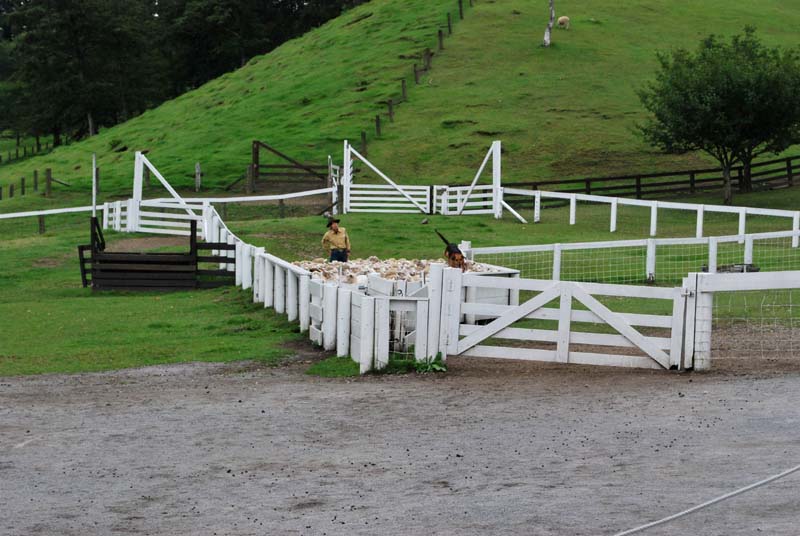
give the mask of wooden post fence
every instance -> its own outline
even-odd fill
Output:
[[[9,199],[13,198],[14,196],[14,184],[12,183],[10,184],[9,185],[9,190],[8,188],[9,193],[8,195]]]
[[[463,0],[458,0],[459,14],[460,20],[463,20],[464,18]]]
[[[440,51],[444,50],[444,37],[443,30],[439,28],[438,33],[438,50]]]
[[[45,173],[45,197],[51,198],[52,193],[52,171],[50,168],[46,168]]]
[[[34,170],[33,173],[33,184],[34,192],[38,192],[38,170]]]
[[[45,223],[45,218],[43,215],[39,215],[38,218],[38,234],[43,234],[46,232]]]
[[[366,157],[368,156],[367,149],[367,136],[366,131],[361,130],[361,153]]]
[[[403,102],[407,101],[407,84],[405,79],[404,77],[401,81],[401,93]]]
[[[381,120],[380,115],[376,115],[375,118],[375,122],[376,136],[379,137],[381,136]]]
[[[448,11],[447,16],[447,21],[448,35],[451,35],[452,33],[452,24],[451,15]]]
[[[255,190],[255,167],[254,163],[247,166],[246,175],[246,192],[248,195],[253,193]]]
[[[419,85],[419,72],[417,64],[413,64],[413,72],[414,76],[415,84]]]
[[[195,167],[195,192],[199,192],[201,188],[202,178],[202,172],[201,167],[199,162],[196,162]]]
[[[389,98],[387,103],[388,109],[388,114],[390,122],[393,122],[394,118],[394,114],[393,99]]]
[[[791,158],[787,158],[786,161],[787,184],[789,187],[793,186],[793,171]]]

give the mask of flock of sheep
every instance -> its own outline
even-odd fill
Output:
[[[430,270],[430,265],[434,263],[443,263],[441,259],[433,260],[382,259],[372,256],[365,259],[356,259],[345,262],[328,262],[324,259],[320,258],[308,261],[295,261],[295,265],[311,272],[312,279],[318,279],[362,286],[366,286],[369,275],[376,274],[385,279],[390,280],[413,282],[420,281],[424,282]],[[498,269],[490,265],[475,262],[467,261],[466,271],[473,272],[494,272]]]

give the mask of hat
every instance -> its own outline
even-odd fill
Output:
[[[330,228],[333,223],[339,223],[340,221],[339,219],[329,218],[326,227]]]

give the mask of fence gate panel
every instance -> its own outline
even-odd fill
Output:
[[[420,213],[421,206],[427,214],[431,211],[430,187],[426,186],[401,186],[397,188],[389,185],[359,184],[352,184],[348,190],[348,212],[395,213]],[[411,198],[417,205],[409,201],[407,197]]]
[[[683,332],[686,299],[681,289],[508,278],[455,273],[447,268],[442,303],[449,354],[469,356],[599,365],[665,369],[681,367]],[[520,305],[480,303],[481,292],[466,291],[472,289],[503,289],[519,291],[523,294]],[[488,320],[474,322],[475,315]]]

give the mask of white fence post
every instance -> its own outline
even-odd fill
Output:
[[[502,184],[501,155],[501,141],[498,140],[493,142],[492,147],[493,152],[492,163],[493,194],[493,207],[495,220],[502,218],[503,209],[502,204]]]
[[[287,318],[290,321],[296,321],[298,317],[298,277],[293,271],[286,269],[287,287],[287,300],[286,304]]]
[[[226,244],[228,243],[228,233],[227,228],[221,227],[219,231],[219,242]],[[227,270],[227,263],[220,262],[219,265],[219,270]],[[227,257],[227,250],[219,250],[218,253],[220,257]]]
[[[534,194],[534,223],[540,223],[541,203],[541,193],[538,189]]]
[[[247,290],[253,287],[253,272],[254,246],[248,244],[244,244],[243,249],[243,287],[242,285],[243,290]]]
[[[137,220],[136,215],[136,211],[134,207],[135,203],[133,199],[129,199],[125,201],[126,207],[127,218],[126,225],[126,232],[134,232],[138,230]]]
[[[617,198],[614,198],[611,203],[610,226],[610,233],[616,232],[617,228],[617,218],[618,202]]]
[[[657,236],[657,223],[658,203],[654,201],[651,206],[650,223],[650,236]]]
[[[457,268],[445,268],[443,275],[443,286],[444,290],[443,294],[440,327],[440,338],[443,358],[447,355],[454,355],[458,354],[459,327],[461,320],[462,276],[462,271]]]
[[[264,308],[274,307],[274,292],[275,268],[274,263],[271,262],[267,256],[264,256],[263,261],[264,266],[262,275],[263,283],[262,281],[263,288],[262,293],[264,300]]]
[[[345,214],[350,210],[350,189],[352,182],[352,158],[348,141],[344,139],[343,146],[343,171],[341,179],[340,179],[343,186],[343,193],[344,199],[342,205],[342,213]]]
[[[383,370],[388,364],[389,359],[390,339],[390,297],[375,297],[374,334],[374,368],[377,370]]]
[[[557,243],[553,245],[553,252],[552,275],[552,280],[556,281],[560,281],[561,265],[561,244]]]
[[[323,348],[328,351],[334,350],[336,347],[337,297],[338,286],[334,283],[326,283],[323,288],[323,321],[322,325],[323,335]]]
[[[682,369],[682,363],[681,359],[683,351],[685,319],[685,301],[686,301],[684,288],[675,288],[673,294],[673,302],[672,319],[670,335],[669,364],[671,369]]]
[[[569,201],[569,225],[575,225],[576,221],[576,201],[577,199],[575,194],[571,194]]]
[[[375,300],[374,297],[359,295],[360,301],[360,316],[358,340],[360,347],[358,352],[360,373],[363,374],[373,369],[374,343]]]
[[[103,206],[103,218],[102,222],[104,230],[108,229],[109,223],[109,203],[105,202]]]
[[[714,237],[709,237],[708,242],[708,273],[716,273],[717,269],[717,239]]]
[[[337,321],[336,348],[337,356],[342,357],[348,356],[350,352],[351,307],[352,290],[339,287],[337,301]]]
[[[243,286],[243,265],[244,267],[243,258],[243,243],[237,239],[235,242],[234,258],[235,283],[236,286]]]
[[[698,205],[696,213],[696,238],[703,238],[704,211],[704,205]]]
[[[746,235],[745,238],[744,257],[743,261],[745,265],[753,264],[753,237],[750,235]],[[745,272],[747,269],[745,266]]]
[[[646,281],[651,282],[655,282],[656,278],[656,243],[654,239],[647,239],[646,260],[645,275],[646,273]]]
[[[711,343],[713,315],[713,293],[701,291],[701,285],[698,285],[697,293],[695,319],[694,354],[693,361],[694,369],[698,371],[709,370],[711,363]]]
[[[237,242],[235,236],[231,233],[227,233],[227,241],[228,245],[233,245],[235,248],[227,251],[227,256],[229,260],[226,266],[226,270],[236,272],[236,251],[235,246]]]
[[[253,279],[252,283],[253,293],[253,299],[254,303],[259,303],[263,302],[263,272],[264,264],[262,255],[264,254],[264,248],[255,248],[253,255]]]
[[[274,262],[274,302],[273,306],[276,313],[280,314],[284,314],[286,301],[285,299],[286,287],[285,279],[286,277],[286,269],[278,264]]]
[[[795,213],[792,220],[793,222],[792,226],[792,230],[794,233],[792,237],[792,247],[797,248],[800,241],[800,211]]]
[[[429,303],[428,312],[428,325],[427,334],[428,338],[427,347],[427,357],[431,359],[435,358],[439,352],[440,328],[440,319],[442,304],[443,286],[443,275],[444,265],[440,263],[431,264],[427,282],[428,288]]]
[[[697,274],[693,273],[682,280],[683,292],[686,298],[684,329],[683,364],[683,369],[694,369],[694,348],[695,326],[695,318],[697,298]]]
[[[746,216],[747,212],[745,208],[739,211],[739,223],[738,228],[739,242],[737,242],[741,244],[745,242],[746,223]]]
[[[306,274],[299,275],[299,285],[298,298],[299,302],[298,307],[300,330],[301,333],[308,331],[310,323],[309,309],[310,299],[310,291],[309,287],[310,283],[310,276]]]
[[[427,330],[428,326],[428,317],[429,301],[423,299],[416,301],[415,322],[415,344],[414,346],[415,360],[419,362],[427,359],[429,353],[427,348],[428,338]]]

